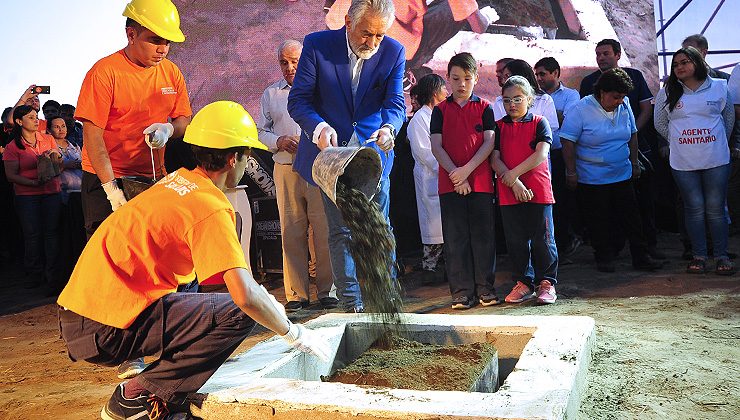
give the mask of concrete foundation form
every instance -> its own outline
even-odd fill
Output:
[[[261,342],[250,350],[227,361],[203,387],[197,403],[200,407],[195,414],[205,419],[288,419],[305,418],[338,419],[449,419],[493,418],[508,419],[552,419],[575,418],[586,383],[586,374],[595,337],[594,320],[588,317],[551,316],[447,315],[403,314],[402,335],[424,343],[448,345],[487,341],[495,346],[498,352],[498,379],[491,379],[501,385],[496,392],[423,391],[360,386],[340,383],[321,382],[321,376],[328,376],[337,368],[359,356],[378,336],[371,314],[328,314],[306,323],[308,327],[321,332],[333,350],[333,358],[326,362],[292,349],[278,337]]]

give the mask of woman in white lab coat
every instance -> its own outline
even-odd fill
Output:
[[[441,280],[444,271],[439,266],[442,253],[443,240],[440,207],[438,191],[438,174],[439,164],[431,152],[430,131],[430,121],[433,108],[448,96],[444,80],[440,75],[430,74],[421,78],[411,91],[411,95],[416,97],[416,100],[421,107],[412,118],[407,129],[407,135],[415,162],[414,175],[419,222],[424,252],[422,267],[426,274],[432,277],[426,280]]]

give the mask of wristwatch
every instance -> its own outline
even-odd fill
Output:
[[[394,126],[390,124],[385,124],[380,128],[388,128],[390,132],[390,134],[393,140],[395,140],[396,135],[396,131]]]

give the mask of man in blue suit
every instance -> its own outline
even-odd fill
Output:
[[[392,167],[394,139],[405,118],[405,106],[402,89],[405,55],[403,45],[384,35],[394,20],[393,0],[353,0],[347,14],[344,28],[313,33],[305,37],[303,49],[288,102],[289,115],[301,126],[302,134],[293,166],[307,181],[313,184],[311,168],[317,154],[326,147],[352,147],[367,146],[376,150],[380,155],[383,168],[379,192],[373,198],[383,212],[390,227],[388,216],[389,204],[389,175]],[[362,312],[364,307],[356,275],[354,261],[349,249],[349,231],[334,203],[322,192],[329,228],[329,247],[337,292],[347,312]]]

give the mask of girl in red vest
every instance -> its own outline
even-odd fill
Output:
[[[554,303],[556,299],[555,285],[557,275],[558,259],[554,236],[552,208],[554,201],[548,164],[548,155],[552,141],[551,130],[546,118],[528,112],[534,100],[534,92],[528,81],[520,76],[511,76],[502,88],[503,102],[507,115],[498,121],[491,163],[497,177],[497,187],[505,236],[510,259],[513,265],[512,277],[517,283],[504,301],[511,303],[519,303],[535,298],[542,304]]]

